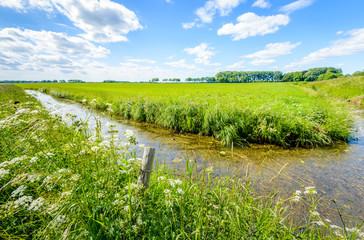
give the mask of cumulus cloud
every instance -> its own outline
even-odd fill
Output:
[[[77,37],[71,37],[65,34],[46,31],[23,30],[14,28],[6,28],[0,30],[0,52],[2,53],[0,63],[3,67],[20,69],[24,68],[29,69],[40,69],[47,66],[52,67],[57,66],[61,69],[73,69],[80,68],[75,59],[80,60],[88,57],[91,58],[102,58],[109,54],[109,50],[100,46],[96,46],[83,38]]]
[[[142,28],[137,17],[134,12],[128,9],[122,5],[108,0],[104,0],[100,1],[96,0],[52,0],[58,10],[71,20],[74,24],[74,25],[86,32],[82,36],[89,40],[97,42],[110,42],[127,41],[125,35],[131,31],[134,31]]]
[[[237,70],[244,69],[245,67],[245,60],[241,60],[241,61],[235,63],[231,65],[228,65],[226,68],[230,70]]]
[[[187,29],[185,30],[193,28],[196,24],[196,22],[191,22],[189,23],[182,23],[182,28]]]
[[[350,36],[345,39],[340,39],[333,42],[330,46],[323,48],[311,53],[305,57],[301,60],[290,64],[285,67],[287,68],[291,68],[295,67],[302,66],[316,62],[321,61],[327,58],[344,56],[351,55],[359,53],[364,52],[364,28],[359,29],[355,29],[350,31],[345,34]]]
[[[0,0],[0,6],[8,7],[16,9],[20,11],[26,11],[33,8],[45,10],[49,12],[57,10],[71,20],[75,26],[86,32],[81,36],[89,40],[97,42],[111,42],[126,41],[128,40],[125,35],[132,31],[138,30],[143,28],[140,23],[135,13],[121,4],[107,0],[10,0]]]
[[[300,42],[294,44],[289,42],[281,42],[277,43],[270,43],[266,45],[264,50],[258,51],[254,53],[243,56],[246,58],[257,58],[262,59],[273,58],[278,56],[291,54],[293,49],[297,47],[297,46],[301,44]]]
[[[172,67],[181,68],[192,69],[196,69],[196,66],[191,64],[187,64],[185,59],[180,59],[182,60],[171,62],[165,62],[165,64],[170,66]]]
[[[195,13],[199,17],[194,22],[188,23],[182,23],[182,27],[185,29],[189,29],[194,27],[197,26],[202,26],[196,22],[200,21],[203,23],[211,23],[213,20],[214,16],[218,13],[222,16],[226,16],[236,7],[242,3],[246,1],[247,0],[210,0],[206,2],[204,6],[197,9]]]
[[[257,0],[253,3],[252,7],[267,8],[268,8],[272,5],[270,3],[264,0]]]
[[[291,3],[284,6],[280,8],[280,11],[289,14],[297,10],[310,6],[314,1],[315,0],[298,0],[296,1]]]
[[[288,16],[280,14],[271,16],[259,16],[254,13],[250,12],[242,15],[237,18],[237,24],[229,23],[224,25],[217,31],[218,35],[233,35],[233,40],[237,40],[244,39],[250,37],[259,35],[261,36],[278,31],[280,26],[285,26],[290,22],[290,18]]]
[[[220,65],[216,63],[212,64],[210,62],[211,58],[215,55],[215,52],[211,51],[214,48],[208,46],[206,43],[201,43],[201,44],[193,48],[185,48],[184,51],[188,53],[190,55],[195,55],[196,57],[194,61],[195,61],[195,63],[206,65],[206,66],[210,65],[213,65],[215,66]]]

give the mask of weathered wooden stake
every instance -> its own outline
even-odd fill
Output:
[[[147,189],[149,186],[150,177],[153,165],[154,158],[155,152],[155,148],[151,147],[145,147],[145,148],[142,161],[141,171],[138,178],[138,183],[142,188],[143,189]]]

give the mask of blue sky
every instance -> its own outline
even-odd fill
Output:
[[[145,81],[155,77],[162,78],[179,78],[213,76],[220,71],[230,70],[249,71],[262,70],[287,72],[323,66],[341,67],[346,75],[364,69],[364,0],[339,1],[315,0],[148,0],[0,0],[0,80],[82,79],[88,81],[101,81],[108,79],[130,81]]]

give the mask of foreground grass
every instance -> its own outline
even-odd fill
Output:
[[[20,86],[29,89],[38,89],[58,97],[71,99],[97,109],[106,110],[122,116],[127,119],[133,119],[157,124],[164,127],[181,132],[187,132],[212,136],[218,139],[226,145],[242,145],[250,143],[269,143],[284,146],[308,146],[329,145],[336,141],[346,141],[350,135],[350,129],[352,122],[350,113],[344,103],[326,97],[313,91],[306,91],[300,87],[284,83],[258,84],[127,84],[88,83],[86,84],[20,84]]]
[[[313,82],[308,84],[306,86],[325,93],[331,96],[344,99],[351,102],[360,107],[364,107],[364,76],[360,76],[356,77],[345,77],[337,79],[333,79],[317,82]]]
[[[114,136],[115,131],[111,125],[110,137],[101,136],[98,132],[91,136],[83,124],[74,121],[72,125],[65,125],[59,118],[50,116],[35,99],[25,94],[21,89],[8,85],[0,85],[0,237],[6,239],[245,239],[249,238],[256,239],[316,239],[320,238],[333,239],[343,238],[354,239],[363,235],[359,226],[349,229],[332,225],[321,219],[315,209],[317,201],[315,188],[307,188],[306,193],[296,192],[291,199],[277,200],[274,194],[264,197],[256,196],[249,183],[231,178],[221,178],[212,180],[207,172],[197,173],[192,163],[186,162],[186,172],[177,174],[164,166],[156,166],[152,176],[150,188],[142,194],[136,184],[141,161],[135,156],[135,137],[128,133],[122,141]],[[307,201],[311,211],[303,225],[296,225],[284,216],[285,209],[283,204]]]

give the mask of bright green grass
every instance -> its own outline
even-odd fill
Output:
[[[227,145],[243,145],[249,143],[270,143],[283,146],[308,146],[329,145],[336,141],[345,141],[350,136],[351,116],[345,105],[337,100],[330,99],[312,91],[286,83],[226,84],[139,84],[135,83],[123,84],[88,83],[84,84],[20,84],[21,87],[29,89],[40,89],[55,96],[72,99],[102,110],[109,110],[126,118],[154,123],[164,127],[178,131],[213,136]]]
[[[307,84],[307,86],[312,88],[326,93],[332,96],[345,99],[350,100],[356,97],[359,97],[364,95],[364,76],[359,76],[361,77],[352,77],[333,79],[318,82],[314,82]]]
[[[357,226],[346,232],[341,226],[332,226],[315,214],[308,214],[318,205],[318,198],[312,189],[306,194],[300,194],[299,203],[292,202],[294,198],[280,200],[273,194],[266,196],[257,196],[248,181],[229,178],[212,179],[208,172],[197,172],[196,168],[187,161],[185,173],[162,166],[154,166],[150,186],[142,195],[136,184],[140,166],[139,160],[135,160],[135,155],[132,147],[135,138],[128,138],[131,146],[119,145],[120,140],[115,138],[107,141],[97,134],[90,136],[84,125],[75,122],[71,125],[66,125],[58,118],[51,117],[34,98],[26,95],[21,89],[8,85],[0,85],[0,239],[7,239],[243,239],[338,239],[338,234],[348,239],[356,239],[361,235],[362,227]],[[307,219],[300,224],[290,221],[283,206],[296,206],[306,208]]]

